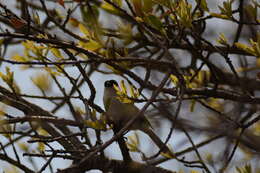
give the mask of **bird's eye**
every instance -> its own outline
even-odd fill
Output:
[[[110,85],[111,85],[109,81],[106,81],[104,84],[105,87],[110,87]]]

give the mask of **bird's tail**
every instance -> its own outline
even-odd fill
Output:
[[[160,148],[161,152],[166,152],[164,153],[168,152],[171,153],[171,151],[169,149],[161,140],[153,131],[153,130],[149,128],[146,128],[141,130],[148,135],[159,148]]]

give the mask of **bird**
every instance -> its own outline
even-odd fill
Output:
[[[109,122],[116,125],[121,128],[132,118],[137,115],[140,111],[138,107],[133,104],[135,103],[125,103],[119,100],[117,92],[114,86],[118,86],[118,83],[114,80],[108,80],[104,82],[104,86],[103,101],[106,112],[105,113],[108,122]],[[140,130],[149,136],[153,141],[159,148],[161,152],[168,152],[169,150],[168,148],[154,132],[150,123],[146,117],[143,114],[138,117],[138,119],[130,126],[129,130]]]

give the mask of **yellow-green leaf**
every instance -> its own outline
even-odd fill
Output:
[[[101,44],[98,42],[93,40],[89,40],[88,42],[79,41],[79,45],[83,48],[87,50],[94,51],[98,50],[103,47],[102,44]]]
[[[236,167],[237,172],[240,173],[252,173],[252,169],[251,164],[247,164],[243,167],[238,168],[240,167]]]
[[[211,16],[223,19],[229,19],[229,17],[227,15],[223,14],[214,13],[210,13]]]
[[[23,142],[22,143],[18,143],[19,148],[24,151],[27,152],[29,151],[29,147],[27,143]]]
[[[91,35],[89,31],[83,24],[79,23],[78,28],[79,26],[80,31],[87,37],[90,37]]]
[[[165,152],[162,152],[159,154],[165,157],[170,159],[175,158],[175,155],[173,154],[174,152],[173,153],[173,148],[169,145],[166,146],[169,148],[169,151]]]
[[[38,146],[37,147],[38,151],[43,152],[45,151],[45,144],[42,142],[38,142]]]
[[[37,12],[33,13],[33,18],[34,22],[38,25],[40,25],[41,21],[40,22],[40,18]]]
[[[131,85],[130,88],[130,93],[131,97],[135,98],[135,94],[134,89]]]
[[[85,120],[84,122],[88,127],[98,130],[107,130],[106,126],[106,122],[105,122],[101,120],[92,121],[90,120]]]
[[[12,132],[11,134],[12,130],[12,128],[10,124],[6,124],[6,122],[4,119],[0,120],[0,131],[3,132],[7,132],[3,134],[3,136],[9,139],[11,139],[12,135],[11,136]]]
[[[210,98],[210,99],[206,101],[206,104],[213,108],[214,109],[220,112],[222,112],[224,110],[223,105],[222,103],[221,105],[221,101],[220,103],[219,99],[214,98]]]
[[[112,14],[118,15],[119,13],[119,11],[114,7],[108,3],[103,1],[100,7],[106,11]]]
[[[17,53],[15,54],[10,58],[13,60],[20,62],[24,62],[29,61],[24,57],[26,56],[22,56]]]
[[[13,73],[7,65],[6,70],[6,74],[2,74],[4,73],[0,72],[0,78],[2,78],[2,79],[9,87],[12,91],[18,94],[20,93],[20,89],[19,87],[14,80],[14,71]]]
[[[196,100],[194,99],[192,99],[190,106],[190,112],[194,112],[195,104],[196,104]]]
[[[223,33],[220,33],[219,38],[217,40],[218,43],[224,45],[228,45],[228,43],[227,39]]]
[[[127,90],[125,84],[123,80],[120,81],[120,85],[121,91],[122,93],[127,95]]]
[[[112,66],[108,65],[105,66],[109,69],[115,74],[121,75],[122,73],[122,72],[116,69]]]
[[[151,25],[153,27],[156,29],[158,29],[160,32],[163,28],[163,25],[160,19],[157,17],[153,15],[148,15],[147,18],[148,21]]]
[[[50,77],[47,73],[39,73],[37,74],[31,78],[31,79],[35,86],[36,85],[40,90],[45,91],[49,91],[51,89],[52,85],[51,86],[52,82],[52,81]]]
[[[202,9],[206,11],[209,11],[207,4],[207,1],[205,0],[196,0],[197,4],[199,4]]]
[[[170,75],[171,80],[175,86],[177,86],[179,81],[177,77],[174,75]]]
[[[36,131],[40,134],[38,135],[44,136],[48,136],[49,134],[47,131],[40,127],[36,129],[38,130]]]
[[[55,48],[51,48],[50,50],[54,56],[60,59],[63,59],[63,57],[59,49]]]
[[[197,170],[193,170],[193,169],[189,172],[192,173],[201,173],[201,172]]]
[[[138,150],[140,142],[139,137],[137,133],[134,133],[134,135],[128,136],[127,147],[128,145],[128,147],[131,152],[139,152],[139,148]]]
[[[140,23],[144,22],[144,20],[140,17],[136,16],[138,17],[135,17],[135,20]]]
[[[50,74],[56,76],[56,75],[61,76],[64,74],[59,71],[54,71],[53,68],[45,67],[44,70]],[[58,68],[57,66],[56,70]]]
[[[120,23],[118,26],[118,32],[119,32],[121,36],[124,41],[125,46],[126,45],[130,44],[133,40],[132,25],[130,24],[126,24]]]
[[[238,42],[236,42],[235,45],[236,47],[245,51],[251,54],[256,56],[256,54],[253,48],[245,44]]]
[[[179,18],[179,22],[183,25],[182,26],[190,28],[191,26],[192,28],[192,15],[191,13],[192,5],[190,4],[185,0],[180,0],[179,3],[179,5],[177,9],[176,10],[176,14],[177,14]]]

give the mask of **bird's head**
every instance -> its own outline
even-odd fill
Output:
[[[118,83],[114,80],[107,80],[107,82],[106,80],[104,84],[105,88],[113,88],[114,85],[118,86]]]

